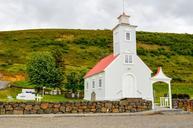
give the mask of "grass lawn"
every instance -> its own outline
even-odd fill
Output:
[[[16,88],[12,87],[14,88],[8,88],[4,90],[0,90],[0,101],[7,102],[12,102],[10,101],[17,102],[24,102],[17,100],[16,99],[17,94],[21,93],[22,89],[20,88]],[[191,83],[187,84],[177,83],[172,83],[172,94],[186,94],[190,95],[191,99],[193,99],[193,84]],[[163,97],[165,93],[166,95],[168,92],[168,85],[163,83],[157,83],[153,85],[154,91],[155,102],[158,103],[159,103],[160,99],[160,97]],[[75,101],[80,101],[80,99],[68,99],[66,98],[62,95],[52,96],[54,95],[45,95],[42,100],[44,102],[58,102]],[[16,84],[18,87],[27,88],[31,88],[35,87],[33,85],[29,85],[29,83],[25,82],[20,82]],[[13,100],[9,101],[7,97],[9,96],[12,96],[13,98]]]
[[[10,96],[11,96],[15,99],[16,95],[20,93],[21,93],[21,89],[15,88],[8,88],[4,90],[0,90],[0,101],[3,102],[8,102],[9,101],[7,97]],[[15,101],[17,100],[13,100]]]
[[[0,102],[29,102],[31,101],[27,101],[17,100],[16,98],[17,94],[21,93],[22,89],[16,88],[8,88],[4,90],[0,90]],[[59,95],[55,96],[51,95],[45,95],[42,100],[42,102],[59,102],[74,101],[80,101],[83,99],[68,99],[63,96],[65,95]],[[11,96],[14,98],[11,100],[10,100],[6,97]]]
[[[81,99],[68,99],[66,98],[62,95],[53,96],[51,95],[45,95],[42,100],[44,102],[61,102],[74,101],[84,101]]]

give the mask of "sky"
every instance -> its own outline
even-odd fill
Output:
[[[122,0],[0,0],[0,31],[19,30],[27,29],[50,28],[78,29],[112,29],[118,22],[116,18],[122,13],[123,7]],[[138,26],[137,30],[140,31],[163,32],[182,33],[189,33],[193,34],[193,0],[125,0],[125,13],[131,16],[130,23]]]

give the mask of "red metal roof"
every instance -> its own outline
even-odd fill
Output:
[[[161,71],[161,67],[158,67],[157,71],[155,75],[153,77],[157,76],[160,72]]]
[[[106,67],[114,61],[117,56],[115,56],[112,54],[108,56],[99,61],[90,71],[88,71],[84,77],[85,78],[89,77],[104,71]]]

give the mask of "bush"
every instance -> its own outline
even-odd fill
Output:
[[[83,91],[84,89],[84,77],[83,79],[85,72],[85,70],[83,70],[78,73],[72,72],[66,75],[67,82],[65,86],[65,88],[69,91],[73,92],[74,93],[78,91],[78,90]]]
[[[175,99],[190,99],[190,96],[187,94],[172,94],[172,98]]]
[[[138,48],[137,51],[138,54],[141,55],[147,55],[148,52],[143,48]]]

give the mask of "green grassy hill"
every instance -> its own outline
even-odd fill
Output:
[[[64,54],[66,69],[67,73],[73,70],[77,72],[83,69],[87,70],[94,66],[98,60],[107,55],[112,53],[112,31],[108,30],[70,30],[60,29],[56,30],[52,29],[47,29],[43,30],[28,30],[20,31],[0,32],[0,72],[3,72],[5,74],[16,74],[25,73],[25,66],[27,57],[33,52],[42,51],[49,51],[56,48],[62,48],[65,54]],[[173,83],[173,93],[181,93],[186,92],[193,95],[193,35],[187,34],[154,33],[144,32],[137,32],[137,37],[138,53],[139,55],[151,69],[155,72],[158,66],[162,66],[164,70],[167,75],[173,78],[172,85]],[[155,89],[158,91],[166,89],[160,87]]]

